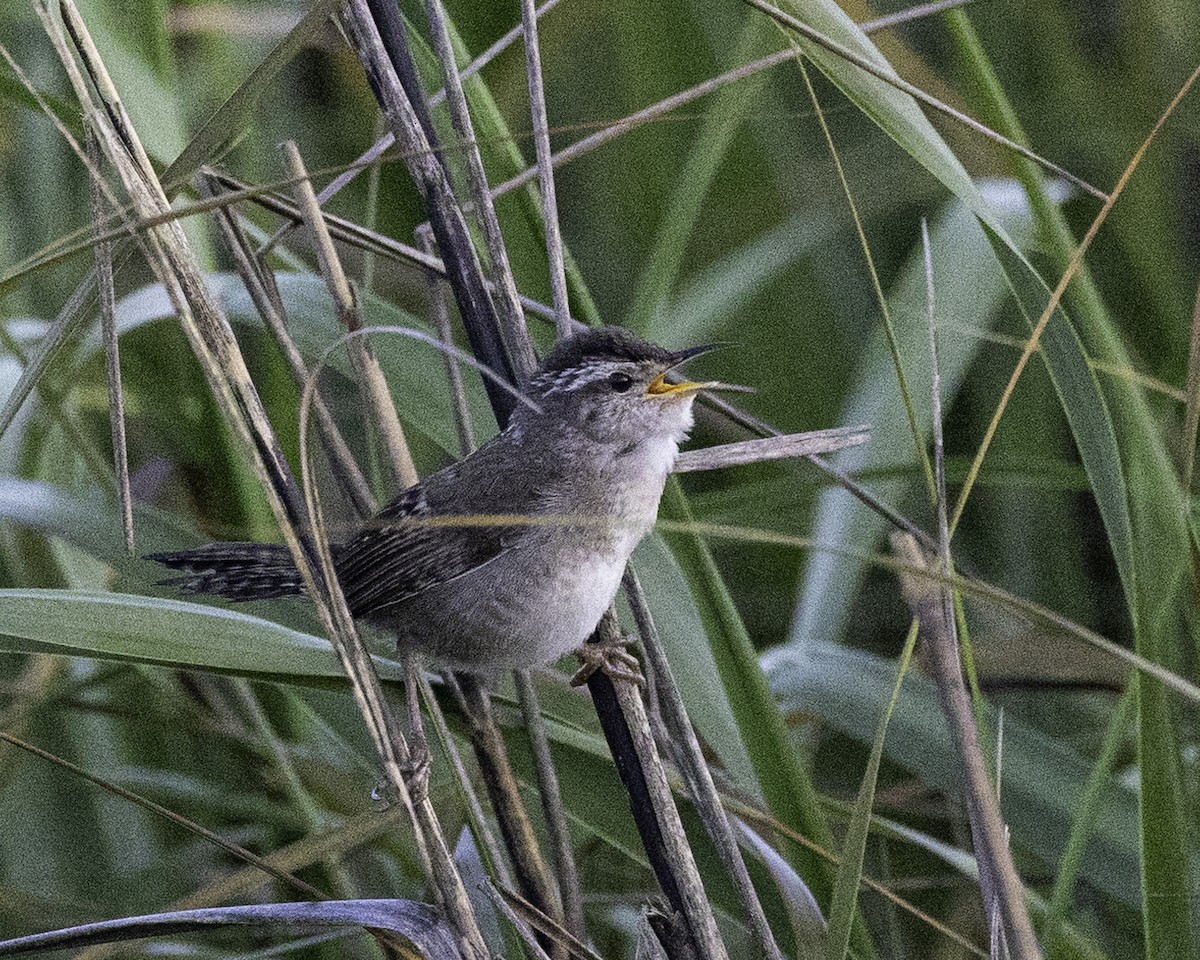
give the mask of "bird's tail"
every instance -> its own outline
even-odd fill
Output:
[[[183,572],[184,576],[165,579],[159,584],[176,586],[190,592],[213,594],[237,601],[275,598],[303,594],[305,585],[286,546],[252,543],[218,542],[193,550],[152,554],[145,558]]]

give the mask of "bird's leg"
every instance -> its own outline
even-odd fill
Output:
[[[421,802],[428,794],[428,784],[432,758],[421,715],[419,684],[419,662],[413,653],[405,653],[402,658],[405,672],[405,695],[408,717],[410,755],[402,770],[410,795],[414,802]]]
[[[637,637],[617,635],[600,640],[586,642],[574,652],[583,664],[570,681],[571,686],[582,686],[598,669],[613,679],[622,679],[642,688],[646,688],[646,682],[641,670],[639,661],[628,649],[637,642]]]

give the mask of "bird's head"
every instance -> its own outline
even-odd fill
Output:
[[[620,327],[600,327],[589,329],[562,341],[548,354],[530,381],[529,396],[542,409],[542,416],[571,425],[595,442],[621,445],[657,438],[683,439],[692,423],[692,404],[699,391],[724,387],[715,381],[700,382],[669,376],[684,362],[714,348],[714,344],[675,351],[644,341]]]

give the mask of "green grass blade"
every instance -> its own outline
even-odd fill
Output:
[[[372,345],[387,373],[402,417],[448,452],[458,450],[457,433],[447,413],[452,409],[449,391],[443,378],[429,376],[430,363],[441,364],[440,356],[432,348],[402,336],[374,335]],[[312,363],[324,355],[330,343],[343,333],[330,308],[329,296],[323,280],[317,274],[292,272],[278,274],[277,286],[290,323],[290,332],[299,349]],[[115,308],[120,329],[125,332],[154,321],[168,319],[174,312],[163,287],[155,285],[140,289],[121,300]],[[241,280],[233,273],[206,274],[205,280],[232,322],[248,328],[261,328],[261,320]],[[429,332],[428,323],[376,295],[363,291],[359,299],[364,324],[411,327]],[[488,423],[486,401],[475,380],[468,380],[468,397],[477,423]],[[335,351],[327,358],[327,366],[349,377],[351,370],[346,352]]]
[[[1113,555],[1129,604],[1137,603],[1131,525],[1123,466],[1111,416],[1095,374],[1089,365],[1076,330],[1061,307],[1055,309],[1041,339],[1042,353],[1080,455],[1107,532]],[[984,223],[984,230],[1011,283],[1011,288],[1020,309],[1032,327],[1045,308],[1050,293],[1036,274],[1024,269],[1024,262],[1000,235]]]
[[[1188,595],[1193,572],[1181,489],[1164,442],[1161,419],[1153,414],[1140,388],[1115,378],[1104,385],[1128,490],[1128,545],[1122,542],[1123,528],[1112,522],[1113,509],[1104,514],[1110,543],[1119,564],[1126,549],[1128,569],[1123,572],[1137,653],[1171,668],[1183,654],[1177,614]],[[1141,784],[1142,863],[1146,948],[1148,957],[1173,957],[1178,944],[1200,940],[1200,909],[1188,891],[1196,888],[1196,835],[1180,775],[1181,736],[1164,690],[1150,677],[1138,676],[1139,763]],[[1065,294],[1080,324],[1079,333],[1096,358],[1121,369],[1134,367],[1122,338],[1084,265]],[[1011,138],[1024,141],[1026,136],[965,13],[955,12],[948,21],[990,120]],[[1075,250],[1076,242],[1060,211],[1040,200],[1042,173],[1025,162],[1013,161],[1014,170],[1024,183],[1057,268],[1066,269]],[[1088,470],[1102,512],[1115,491],[1097,486],[1097,471]]]
[[[1100,755],[1090,775],[1078,806],[1078,814],[1075,820],[1061,861],[1041,933],[1047,954],[1054,956],[1061,938],[1064,950],[1067,942],[1060,929],[1071,906],[1080,863],[1090,835],[1095,825],[1096,814],[1106,789],[1110,783],[1118,749],[1126,737],[1128,724],[1133,712],[1136,689],[1132,683],[1119,700],[1113,713]]]
[[[710,645],[696,642],[696,638],[705,635],[705,624],[698,611],[687,579],[668,545],[660,535],[650,534],[634,554],[634,562],[671,666],[690,717],[706,744],[713,749],[729,776],[749,793],[760,796],[753,764],[722,684],[721,676]]]
[[[189,180],[203,164],[216,162],[245,133],[254,119],[253,112],[258,100],[278,74],[307,46],[315,41],[325,29],[328,18],[341,6],[341,0],[317,0],[305,15],[254,69],[238,87],[204,123],[163,174],[162,181],[166,189],[170,192]]]
[[[1093,765],[1069,747],[1010,714],[1005,717],[1002,806],[1016,846],[1050,866],[1056,864],[1066,847]],[[831,645],[800,653],[786,647],[772,651],[763,659],[771,684],[785,711],[800,710],[819,715],[829,725],[866,744],[873,737],[879,703],[886,699],[894,679],[894,662],[864,652]],[[1107,777],[1093,832],[1081,861],[1080,875],[1088,884],[1127,905],[1139,906],[1137,797],[1133,788]],[[925,783],[953,792],[959,788],[958,759],[950,744],[933,685],[923,676],[911,675],[891,719],[892,734],[884,745],[885,756],[917,774]],[[994,711],[988,710],[988,725],[995,724]]]
[[[956,327],[947,327],[941,340],[940,361],[944,397],[948,408],[963,385],[967,370],[985,347],[985,341],[963,330],[989,331],[1008,292],[1003,275],[995,269],[993,253],[968,206],[953,202],[931,225],[931,251],[938,282],[939,314],[956,320]],[[871,443],[839,453],[833,463],[855,476],[874,471],[897,471],[899,483],[874,483],[893,504],[907,487],[902,476],[920,477],[911,452],[911,432],[891,412],[901,408],[892,361],[881,330],[874,331],[864,350],[837,422],[872,424]],[[790,640],[801,645],[838,639],[866,569],[862,562],[846,555],[818,551],[807,560],[797,600]],[[924,270],[920,248],[915,245],[889,295],[899,346],[915,395],[928,397],[930,389]],[[880,539],[888,528],[886,521],[836,487],[821,493],[812,524],[812,537],[819,543],[857,544],[865,549]],[[1023,244],[1033,241],[1030,211],[1013,182],[988,183],[984,194],[1013,235]],[[917,410],[921,431],[929,433],[932,415],[925,405]]]
[[[652,249],[648,255],[625,321],[626,326],[643,333],[648,332],[677,282],[689,242],[714,178],[765,83],[765,75],[760,75],[723,88],[713,96],[684,167],[679,173],[668,213],[663,217]],[[748,22],[730,57],[732,64],[745,64],[761,52],[764,39],[776,33],[765,21],[753,17]]]
[[[825,954],[826,960],[845,960],[849,955],[851,929],[860,882],[878,774],[889,723],[896,706],[918,636],[918,625],[915,620],[910,629],[901,655],[891,696],[880,718],[867,766],[852,812],[842,852],[841,864],[833,894]]]
[[[692,533],[667,539],[689,583],[732,710],[753,765],[755,774],[769,810],[778,820],[827,849],[832,849],[833,836],[812,784],[788,740],[783,718],[768,685],[745,627],[703,539]],[[802,846],[788,843],[782,850],[821,903],[829,903],[834,889],[834,870],[828,862]],[[691,513],[676,481],[670,481],[660,508],[661,516],[686,523],[691,521]],[[860,921],[854,924],[853,941],[856,953],[866,957],[874,954],[867,931]]]
[[[331,646],[319,638],[255,616],[183,601],[121,594],[42,589],[0,590],[0,649],[18,652],[39,652],[210,670],[261,679],[275,679],[298,682],[344,678]],[[400,664],[376,658],[377,670],[387,679],[403,678]]]

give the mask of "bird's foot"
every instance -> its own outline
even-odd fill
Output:
[[[636,643],[636,637],[625,636],[602,641],[585,643],[575,651],[576,656],[584,663],[570,681],[571,686],[580,686],[586,683],[597,670],[604,672],[612,679],[619,679],[627,681],[642,689],[646,684],[638,659],[630,652],[629,647]]]
[[[428,798],[428,788],[432,755],[425,732],[420,703],[420,667],[417,657],[409,652],[402,656],[405,672],[405,694],[408,722],[409,757],[401,766],[401,772],[414,805],[422,803]]]
[[[428,797],[430,774],[432,762],[432,754],[426,742],[411,745],[408,760],[400,764],[400,771],[411,800],[414,805],[422,804]]]

